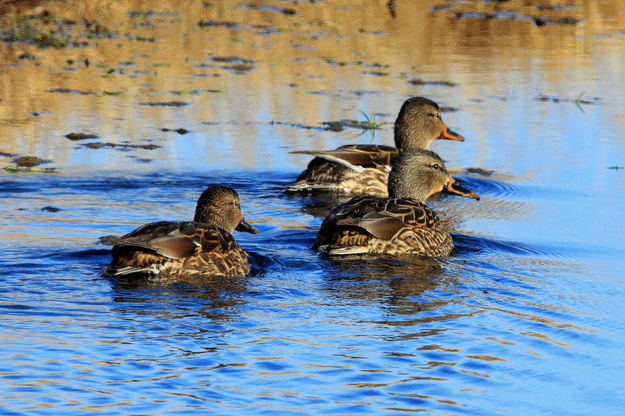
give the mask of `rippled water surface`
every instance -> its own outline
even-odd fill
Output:
[[[623,411],[625,331],[624,239],[625,171],[625,99],[622,72],[625,15],[619,1],[570,2],[568,8],[551,1],[463,2],[397,1],[394,19],[383,1],[253,2],[142,2],[102,1],[32,2],[22,10],[3,5],[2,33],[25,22],[42,28],[42,10],[66,22],[69,48],[40,48],[28,42],[0,42],[0,161],[10,170],[0,172],[0,409],[2,414],[307,414],[346,415],[418,413],[441,415],[620,415]],[[333,260],[310,251],[316,231],[333,199],[287,196],[281,191],[307,163],[307,156],[288,154],[295,149],[325,149],[352,142],[392,144],[392,123],[404,98],[425,94],[447,108],[442,118],[468,140],[433,144],[463,184],[480,194],[481,201],[436,197],[429,205],[455,225],[455,253],[443,260],[368,257]],[[101,272],[110,259],[110,247],[100,237],[125,234],[146,221],[191,218],[198,195],[210,183],[228,184],[240,192],[244,214],[262,233],[234,235],[251,257],[251,276],[193,286],[107,278]],[[366,118],[381,124],[374,132],[347,127],[339,132],[324,130],[322,122]],[[26,154],[50,161],[37,168],[56,168],[55,173],[14,172],[12,160]],[[534,15],[581,19],[578,24],[533,24]],[[98,138],[73,141],[63,137],[70,132],[94,133]],[[421,85],[415,80],[444,82]]]

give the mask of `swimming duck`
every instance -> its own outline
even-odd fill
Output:
[[[477,199],[478,195],[460,186],[447,171],[443,160],[434,152],[422,148],[402,153],[389,174],[388,189],[390,197],[381,197],[369,195],[358,196],[334,208],[321,224],[313,248],[331,255],[345,255],[370,253],[403,254],[415,254],[427,256],[444,256],[449,254],[454,247],[450,234],[438,218],[435,212],[425,205],[426,199],[435,193],[442,192]]]
[[[127,234],[117,241],[112,250],[112,260],[106,270],[107,274],[116,276],[141,273],[166,277],[212,277],[242,275],[249,273],[250,269],[246,253],[236,242],[231,234],[233,230],[257,233],[257,229],[245,221],[241,213],[239,196],[236,191],[229,187],[218,185],[211,185],[200,196],[197,203],[194,220],[183,222],[171,222],[165,221],[146,224]]]
[[[354,144],[341,146],[334,150],[324,151],[294,151],[290,153],[315,155],[316,156],[294,182],[286,187],[285,193],[302,193],[325,192],[356,195],[365,194],[387,196],[387,185],[389,173],[398,156],[402,152],[414,149],[429,149],[431,143],[437,139],[464,141],[464,137],[448,129],[442,120],[440,108],[434,101],[423,97],[414,97],[404,101],[396,120],[394,130],[394,139],[396,148],[390,146]]]

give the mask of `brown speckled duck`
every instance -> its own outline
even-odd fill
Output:
[[[246,275],[250,270],[246,253],[236,242],[231,233],[234,230],[257,233],[257,229],[246,222],[241,214],[239,197],[235,190],[226,186],[211,185],[202,193],[197,203],[194,220],[183,222],[157,222],[144,225],[118,239],[112,250],[112,260],[106,270],[106,274],[118,276],[140,273],[170,278],[200,277],[204,278]]]
[[[461,187],[446,170],[443,160],[434,152],[422,149],[403,152],[393,167],[389,177],[388,186],[389,198],[369,195],[358,196],[334,208],[323,222],[318,232],[314,248],[331,255],[344,255],[374,253],[399,254],[415,254],[427,256],[446,256],[453,250],[453,242],[446,228],[439,220],[435,212],[425,205],[426,199],[435,193],[442,192],[478,199],[478,195]]]
[[[345,145],[331,151],[295,151],[290,153],[307,154],[316,156],[294,182],[286,187],[285,193],[311,193],[318,192],[356,195],[363,194],[387,196],[387,185],[389,172],[401,152],[417,149],[429,149],[431,143],[437,139],[445,139],[463,141],[463,136],[449,130],[442,120],[440,108],[434,101],[423,97],[413,97],[404,102],[396,120],[394,130],[394,139],[396,147],[381,145]]]

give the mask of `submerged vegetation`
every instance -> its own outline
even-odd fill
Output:
[[[9,42],[25,42],[35,44],[41,47],[47,47],[62,48],[66,47],[68,43],[68,39],[61,34],[50,30],[42,30],[35,26],[30,24],[18,24],[7,30],[6,29],[2,30],[2,40]]]
[[[114,38],[116,34],[98,21],[83,19],[81,23],[71,19],[56,16],[49,11],[45,10],[34,14],[19,14],[11,19],[12,21],[0,24],[0,40],[11,43],[16,42],[30,43],[42,48],[52,47],[58,49],[68,47],[82,47],[90,45],[85,39]]]

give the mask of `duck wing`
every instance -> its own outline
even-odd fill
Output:
[[[438,220],[436,214],[427,206],[413,199],[407,198],[382,198],[368,195],[364,195],[353,199],[334,208],[321,225],[315,247],[326,244],[340,244],[342,239],[349,239],[356,240],[368,234],[379,239],[389,241],[403,229],[426,229],[434,227]],[[349,233],[345,231],[351,229]]]
[[[144,225],[124,236],[114,245],[114,252],[124,250],[143,249],[168,258],[175,259],[181,259],[192,255],[200,244],[200,235],[198,231],[202,223],[187,222],[158,222]]]
[[[380,145],[373,145],[351,144],[341,146],[337,149],[325,151],[295,151],[289,152],[295,154],[306,154],[315,156],[319,158],[345,166],[358,172],[362,172],[365,167],[373,167],[392,166],[395,160],[398,156],[398,152],[396,148],[390,146]]]
[[[160,222],[147,224],[142,226],[121,238],[113,247],[113,259],[107,270],[111,273],[116,275],[143,272],[157,273],[164,267],[180,267],[185,262],[197,263],[200,258],[202,263],[210,263],[216,260],[227,259],[233,256],[237,261],[243,258],[242,251],[231,234],[217,227],[193,221],[186,222]]]
[[[345,223],[350,223],[365,230],[377,238],[384,240],[391,240],[397,233],[406,228],[415,229],[421,229],[432,228],[438,220],[436,214],[427,206],[413,199],[407,198],[378,198],[376,202],[366,206],[363,216],[349,218]]]
[[[361,194],[371,194],[383,196],[387,194],[387,179],[392,165],[398,157],[398,151],[393,147],[381,145],[352,145],[343,145],[336,149],[328,151],[297,151],[292,153],[309,154],[315,156],[309,163],[307,167],[298,177],[295,182],[288,185],[285,190],[286,193],[306,193],[323,192]]]
[[[139,248],[152,251],[162,256],[173,259],[182,259],[193,255],[199,246],[203,252],[213,252],[224,253],[238,245],[231,234],[217,227],[193,221],[187,222],[160,222],[147,224],[122,237],[116,244],[114,248]]]

